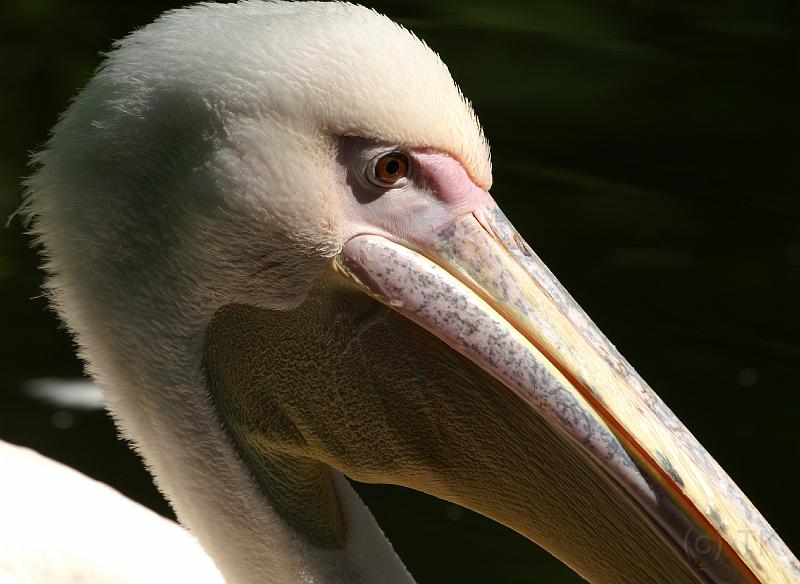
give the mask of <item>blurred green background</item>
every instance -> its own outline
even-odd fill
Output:
[[[492,145],[496,198],[522,233],[617,346],[742,487],[794,551],[800,550],[800,509],[797,504],[800,455],[800,113],[800,8],[796,0],[702,1],[619,0],[512,2],[506,0],[447,2],[385,1],[370,4],[411,28],[439,53],[473,103]],[[113,486],[164,513],[170,513],[134,456],[118,441],[107,417],[99,411],[72,411],[31,399],[23,390],[28,379],[44,377],[73,378],[82,374],[69,339],[39,295],[41,275],[21,222],[13,219],[0,235],[0,438],[33,447]],[[181,3],[161,1],[5,0],[0,7],[0,53],[3,75],[0,97],[0,215],[5,219],[18,205],[28,154],[41,146],[58,114],[89,77],[111,42]],[[420,582],[576,582],[580,580],[529,542],[482,518],[446,503],[394,487],[358,487],[397,549]]]

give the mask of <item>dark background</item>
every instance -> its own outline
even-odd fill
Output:
[[[792,549],[800,550],[800,511],[797,506],[800,453],[800,308],[800,125],[798,79],[800,12],[794,0],[661,1],[551,0],[524,4],[497,0],[490,2],[376,2],[371,5],[408,26],[439,52],[474,105],[492,145],[495,183],[493,194],[517,227],[599,325],[746,492]],[[82,373],[69,339],[38,294],[42,277],[18,219],[0,231],[0,439],[30,445],[116,487],[164,513],[169,512],[134,456],[116,439],[112,425],[102,412],[63,411],[25,397],[20,388],[34,376],[75,377]],[[5,0],[0,7],[0,129],[0,214],[4,219],[17,207],[28,155],[42,144],[59,113],[89,77],[111,42],[181,2],[104,2],[84,0]],[[458,507],[394,487],[358,488],[419,582],[576,582],[577,578],[526,540]]]

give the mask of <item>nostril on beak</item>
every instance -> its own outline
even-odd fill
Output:
[[[512,237],[514,242],[521,253],[527,257],[531,257],[531,252],[527,245],[518,233],[515,232]]]

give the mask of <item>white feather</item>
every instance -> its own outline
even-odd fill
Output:
[[[240,302],[272,309],[298,305],[328,259],[341,248],[333,146],[336,136],[353,135],[404,145],[436,148],[457,157],[476,183],[487,189],[491,182],[489,150],[477,120],[438,56],[412,34],[374,11],[350,4],[247,1],[236,4],[203,4],[169,13],[120,42],[59,122],[46,149],[36,159],[40,169],[30,178],[27,211],[45,255],[52,301],[76,338],[91,375],[105,389],[107,404],[124,436],[132,441],[184,525],[198,538],[230,582],[339,582],[345,575],[363,582],[408,582],[412,580],[372,518],[344,479],[335,474],[339,500],[348,515],[348,542],[343,550],[316,549],[297,535],[268,504],[227,436],[208,396],[201,360],[203,335],[212,314],[225,303]]]
[[[175,523],[126,498],[111,488],[31,450],[0,442],[0,467],[3,471],[0,483],[0,582],[23,584],[67,584],[83,582],[125,584],[190,582],[200,584],[222,583],[222,577],[195,539]]]

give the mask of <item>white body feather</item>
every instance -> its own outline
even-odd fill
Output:
[[[111,488],[31,450],[0,441],[0,582],[19,584],[69,584],[73,583],[130,584],[190,582],[198,584],[215,584],[224,581],[213,563],[200,546],[183,528],[125,497]]]

